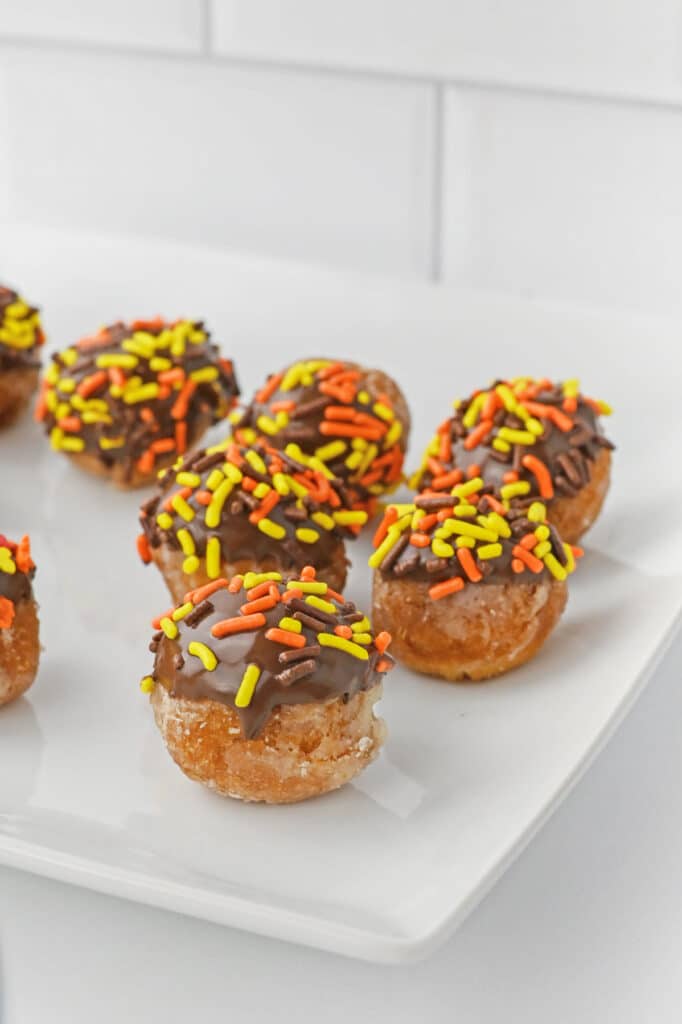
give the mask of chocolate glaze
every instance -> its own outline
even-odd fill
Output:
[[[372,416],[372,405],[379,400],[393,409],[389,396],[379,394],[372,380],[377,372],[364,369],[356,364],[339,360],[325,361],[325,369],[336,364],[344,371],[357,371],[362,375],[357,384],[357,391],[365,390],[370,396],[370,403],[362,403],[355,397],[344,402],[320,389],[325,380],[315,373],[313,383],[284,390],[278,386],[265,401],[259,399],[259,391],[244,411],[235,429],[235,435],[239,437],[239,428],[251,428],[258,433],[258,420],[260,416],[273,417],[273,407],[283,402],[294,402],[294,407],[289,414],[289,422],[268,435],[268,441],[280,449],[291,443],[297,444],[306,455],[314,455],[317,449],[339,439],[324,433],[320,429],[325,417],[325,410],[330,406],[345,405],[359,413]],[[349,438],[341,438],[347,445],[347,452],[326,463],[329,469],[350,488],[355,501],[367,501],[372,493],[359,481],[358,474],[345,464],[345,459],[351,450]],[[400,469],[407,440],[406,429],[397,443],[388,446],[380,439],[378,458],[395,451],[397,474],[389,463],[385,463],[380,469],[376,483],[387,489],[393,489],[400,478]],[[378,426],[385,430],[387,424],[377,417],[373,417]],[[272,373],[267,379],[265,387],[276,376]],[[395,409],[396,417],[400,418],[400,410]],[[374,468],[373,462],[364,473]]]
[[[35,570],[31,570],[28,574],[17,570],[14,574],[10,574],[0,571],[0,596],[5,598],[16,604],[22,601],[33,599],[32,580],[35,574]]]
[[[155,440],[174,437],[176,422],[171,412],[178,397],[178,390],[171,390],[167,397],[158,397],[128,405],[120,397],[113,395],[108,381],[91,396],[106,403],[112,423],[83,424],[77,434],[84,442],[84,452],[94,455],[108,469],[121,462],[127,469],[127,477],[132,478],[136,462]],[[218,376],[215,381],[199,383],[189,402],[185,419],[187,424],[187,443],[190,447],[209,426],[223,418],[234,404],[239,391],[231,360],[221,359],[218,346],[211,341],[202,321],[193,321],[192,328],[207,335],[199,344],[188,344],[181,355],[173,356],[168,349],[158,353],[172,362],[172,368],[181,368],[189,379],[192,372],[208,366],[218,369]],[[98,357],[111,354],[124,355],[122,343],[133,336],[136,328],[157,337],[171,325],[160,320],[130,325],[119,322],[103,329],[95,336],[73,346],[78,352],[78,360],[69,366],[61,353],[54,353],[52,359],[62,375],[76,382],[76,389],[87,378],[98,372],[96,361]],[[144,384],[157,382],[157,375],[147,359],[141,358],[134,369],[125,371],[126,377],[134,374]],[[124,446],[104,449],[100,445],[100,438],[113,439],[122,436],[125,440]],[[46,431],[50,433],[57,423],[55,416],[46,409],[43,416]],[[153,411],[153,421],[141,419],[142,411]],[[59,395],[60,399],[68,401],[71,392]],[[74,408],[71,413],[77,415],[78,411]]]
[[[497,494],[503,483],[503,475],[513,468],[518,474],[518,479],[530,483],[530,494],[514,503],[523,506],[538,498],[539,492],[538,482],[534,474],[520,464],[522,456],[528,453],[537,457],[548,467],[554,487],[554,498],[543,499],[547,504],[558,498],[575,496],[590,480],[592,464],[602,448],[613,449],[613,444],[604,436],[599,417],[592,406],[580,394],[577,399],[577,410],[569,415],[575,424],[570,431],[562,431],[548,420],[543,418],[544,432],[532,446],[515,444],[509,453],[495,451],[489,440],[468,450],[463,446],[470,431],[461,421],[471,399],[465,400],[448,421],[453,457],[443,462],[445,470],[457,468],[465,471],[472,465],[478,466],[485,483],[492,485]],[[544,389],[533,400],[561,410],[564,399],[562,389],[558,386]],[[523,420],[503,410],[498,410],[494,418],[495,427],[506,426],[516,429],[524,429]],[[434,475],[427,469],[419,478],[419,489],[431,487]],[[496,381],[491,388],[504,381]]]
[[[41,363],[40,356],[40,348],[44,340],[43,332],[39,327],[36,331],[36,339],[35,344],[28,348],[16,348],[0,340],[0,372],[12,369],[38,369]],[[0,285],[0,328],[2,328],[5,317],[5,311],[7,307],[18,301],[23,301],[17,292],[7,287]],[[40,311],[35,307],[28,306],[25,319],[29,318]]]
[[[244,592],[233,594],[224,588],[209,596],[210,610],[193,626],[191,616],[178,623],[179,635],[172,641],[162,633],[157,635],[151,646],[155,652],[154,680],[165,687],[173,697],[191,700],[213,700],[233,708],[239,714],[243,738],[252,739],[259,734],[275,709],[282,705],[325,703],[341,698],[349,698],[378,684],[393,661],[388,654],[380,655],[373,641],[367,648],[370,660],[361,660],[338,649],[321,646],[317,643],[318,632],[333,633],[333,625],[355,622],[360,617],[353,603],[342,604],[326,596],[339,609],[333,623],[319,622],[314,629],[303,622],[301,635],[307,639],[306,649],[290,648],[265,638],[267,630],[276,626],[284,615],[300,615],[293,607],[280,604],[265,612],[266,624],[257,630],[216,639],[210,631],[218,621],[238,616],[240,607],[247,600]],[[235,698],[248,664],[257,664],[262,671],[250,704],[247,708],[235,707]],[[188,647],[193,640],[206,644],[219,659],[215,671],[207,672],[199,658],[189,653]],[[320,613],[308,605],[311,617]],[[376,671],[378,662],[383,662],[384,670]],[[285,586],[277,583],[278,591],[285,592]],[[282,673],[288,673],[288,678],[283,680]]]
[[[180,551],[177,529],[184,528],[192,535],[198,557],[205,555],[207,542],[211,536],[220,539],[222,562],[231,563],[246,559],[257,565],[272,564],[284,571],[297,571],[312,562],[322,575],[325,567],[336,563],[343,548],[343,538],[353,536],[349,530],[337,525],[331,530],[324,529],[311,518],[316,513],[333,514],[334,508],[327,502],[314,500],[311,496],[299,500],[294,493],[282,497],[267,518],[286,530],[286,537],[280,541],[264,533],[250,517],[260,502],[241,485],[236,485],[224,504],[219,524],[216,528],[207,527],[205,521],[206,507],[197,497],[207,493],[205,484],[213,471],[228,462],[240,468],[251,481],[266,482],[272,487],[272,475],[255,472],[245,461],[244,454],[251,449],[267,461],[270,457],[263,442],[250,447],[236,446],[227,451],[208,456],[205,449],[187,455],[180,467],[166,473],[159,486],[159,494],[142,506],[140,523],[151,548],[166,547]],[[173,524],[167,530],[158,525],[157,514],[166,507],[167,497],[179,491],[178,475],[187,472],[198,474],[201,482],[185,499],[195,515],[189,523],[170,508]],[[276,453],[289,472],[297,472],[299,478],[310,478],[314,484],[314,475],[283,453]],[[348,508],[349,498],[340,479],[329,482],[335,490],[341,507]],[[312,544],[297,540],[296,529],[315,529],[319,539]]]

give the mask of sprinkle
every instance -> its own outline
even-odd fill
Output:
[[[164,616],[159,623],[160,627],[168,638],[171,640],[175,640],[178,634],[178,629],[175,623],[170,617]]]
[[[307,646],[307,641],[304,636],[283,628],[271,627],[265,634],[265,638],[273,642],[282,644],[294,648],[301,648]],[[300,627],[301,623],[297,623]]]
[[[258,529],[270,537],[276,540],[282,540],[286,535],[286,531],[284,527],[267,518],[264,518],[258,521]]]
[[[317,531],[311,528],[296,528],[295,535],[298,540],[303,543],[310,544],[316,543],[319,539],[320,535]]]
[[[476,565],[474,557],[469,549],[465,548],[458,548],[457,553],[458,560],[468,578],[472,582],[479,582],[482,578],[482,574]]]
[[[191,641],[188,646],[188,653],[198,658],[202,663],[205,670],[210,672],[214,671],[218,664],[218,660],[214,652],[208,646],[201,642],[197,641]]]
[[[328,585],[322,581],[308,580],[289,580],[286,585],[287,590],[298,590],[306,594],[321,595],[325,595],[328,590]]]
[[[554,496],[554,490],[550,473],[545,463],[535,456],[531,454],[527,454],[522,457],[521,464],[534,475],[537,481],[541,498],[550,499]]]
[[[221,544],[219,538],[215,537],[209,537],[206,544],[206,571],[209,579],[216,579],[220,576],[221,566]]]
[[[250,705],[256,686],[260,677],[261,671],[257,665],[252,663],[248,665],[244,673],[238,690],[235,699],[235,706],[239,708],[244,708]]]
[[[239,616],[219,621],[212,626],[211,632],[214,637],[219,638],[244,632],[248,632],[259,628],[266,623],[265,615],[261,613],[256,613],[251,615]]]
[[[461,577],[454,577],[450,579],[434,585],[429,588],[429,596],[434,600],[439,600],[464,588],[465,583]]]
[[[318,633],[317,640],[321,646],[333,647],[343,651],[361,660],[368,660],[369,656],[367,651],[361,646],[353,642],[329,633]]]
[[[530,484],[526,481],[520,481],[517,483],[504,485],[500,489],[500,493],[503,499],[506,501],[518,496],[522,496],[528,494],[530,490]]]
[[[316,594],[313,593],[308,595],[305,599],[306,604],[318,610],[331,615],[336,615],[337,611],[335,605],[318,597]]]
[[[476,555],[479,560],[486,560],[501,557],[503,553],[503,546],[499,543],[490,543],[492,544],[482,545],[476,549]]]
[[[154,690],[155,686],[155,682],[152,676],[147,675],[140,682],[140,689],[142,693],[146,694],[150,694]]]

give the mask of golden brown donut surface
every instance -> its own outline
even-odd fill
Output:
[[[193,453],[163,475],[158,494],[142,506],[140,519],[143,532],[138,541],[141,558],[158,564],[176,600],[188,590],[214,579],[248,570],[274,570],[298,573],[306,564],[313,564],[322,578],[334,588],[343,588],[346,572],[344,538],[353,537],[367,520],[367,512],[349,507],[352,499],[342,481],[260,440],[248,447],[229,440],[210,449]]]
[[[114,324],[54,355],[43,382],[35,417],[44,424],[53,448],[70,456],[83,469],[107,477],[121,487],[138,486],[155,479],[159,469],[172,463],[200,438],[207,428],[224,417],[235,403],[238,388],[231,360],[223,359],[201,321],[182,320],[171,323],[160,319]]]
[[[524,507],[538,498],[547,504],[549,518],[556,524],[564,540],[575,544],[597,517],[608,489],[611,442],[603,435],[600,416],[611,412],[607,404],[581,395],[576,379],[555,384],[546,379],[516,378],[508,381],[497,381],[488,389],[477,391],[456,405],[454,414],[442,423],[426,449],[420,467],[410,482],[417,489],[446,490],[468,473],[473,472],[494,488],[496,494]]]
[[[353,496],[354,504],[373,510],[378,497],[395,489],[402,476],[402,468],[409,435],[410,417],[406,401],[396,382],[381,370],[363,368],[354,363],[338,360],[310,359],[300,361],[269,377],[238,421],[237,435],[248,441],[260,434],[266,436],[273,445],[291,452],[297,458],[314,459],[326,466],[332,474],[344,482]]]
[[[316,576],[312,567],[305,567],[300,576],[284,579],[279,573],[253,573],[215,582],[186,595],[185,603],[158,619],[151,647],[155,655],[154,671],[141,682],[142,691],[150,693],[157,722],[175,760],[187,774],[222,793],[244,799],[278,802],[301,799],[342,785],[374,757],[384,737],[383,724],[373,717],[373,704],[380,698],[382,677],[394,664],[386,650],[391,638],[384,633],[375,636],[365,615]]]
[[[0,706],[19,696],[28,689],[33,682],[37,671],[40,651],[37,609],[33,595],[32,584],[35,568],[31,556],[29,539],[25,537],[17,544],[0,535]]]

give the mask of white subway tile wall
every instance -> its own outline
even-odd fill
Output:
[[[442,79],[469,80],[617,94],[682,97],[682,4],[673,0],[569,0],[424,0],[211,0],[215,50],[226,55],[391,72]]]
[[[8,123],[3,134],[12,154],[9,190],[12,213],[20,218],[155,234],[295,258],[419,276],[428,274],[433,113],[431,91],[426,86],[301,75],[188,62],[147,59],[107,54],[42,51],[37,62],[27,51],[14,49],[0,63],[0,90],[6,93]]]
[[[205,42],[205,13],[200,0],[114,0],[104,3],[98,0],[0,0],[0,36],[40,39],[186,52],[200,52]]]
[[[540,0],[288,0],[119,0],[108,4],[76,0],[1,0],[0,19],[0,217],[152,234],[391,274],[436,278],[444,283],[574,302],[680,314],[682,293],[677,281],[682,255],[682,0],[576,0],[564,5]]]

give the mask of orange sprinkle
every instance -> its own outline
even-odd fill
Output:
[[[126,375],[120,367],[110,367],[108,371],[109,379],[113,385],[123,388],[126,383]]]
[[[185,376],[185,372],[180,366],[157,373],[157,379],[160,384],[171,385],[184,382]]]
[[[325,597],[330,598],[336,601],[340,604],[344,604],[344,597],[329,586],[326,592]]]
[[[497,409],[501,403],[499,397],[495,391],[491,390],[488,394],[483,405],[481,412],[481,417],[482,421],[487,421],[492,420]]]
[[[443,522],[454,515],[454,506],[449,506],[439,510],[436,514],[436,518],[438,522]]]
[[[354,423],[346,423],[327,421],[323,421],[318,428],[320,433],[325,436],[332,436],[358,438],[375,441],[380,440],[386,431],[383,426],[365,426]]]
[[[507,511],[502,503],[491,495],[489,493],[486,497],[487,502],[490,507],[499,514],[505,517]]]
[[[335,626],[334,631],[335,635],[347,639],[351,639],[353,635],[353,630],[349,627],[351,626],[343,625],[344,624]]]
[[[257,599],[249,601],[240,607],[240,614],[244,616],[258,612],[269,610],[277,605],[278,601],[270,592],[264,596]]]
[[[190,400],[197,387],[197,383],[192,380],[187,380],[180,391],[176,400],[171,409],[171,417],[176,420],[183,420],[187,415]]]
[[[80,431],[82,424],[80,418],[76,415],[70,415],[72,416],[67,416],[57,421],[57,426],[63,430],[72,433],[76,433]]]
[[[458,548],[456,553],[459,562],[471,582],[479,582],[482,578],[482,574],[478,568],[471,552],[468,548]]]
[[[141,455],[136,464],[138,471],[143,474],[148,474],[152,472],[154,468],[154,453],[149,449]]]
[[[247,597],[249,601],[254,601],[271,592],[272,581],[265,581],[253,587],[247,591]]]
[[[575,558],[580,558],[584,556],[584,549],[578,546],[571,546],[572,551]]]
[[[30,540],[28,536],[24,535],[19,542],[16,547],[14,558],[18,569],[22,572],[26,573],[34,568],[34,563],[31,557],[30,544]]]
[[[554,496],[554,489],[550,473],[545,463],[536,456],[529,454],[525,454],[522,459],[522,465],[534,475],[537,481],[541,498],[550,499]]]
[[[198,605],[217,591],[227,587],[232,593],[232,587],[235,581],[234,579],[229,585],[225,578],[221,578],[189,592],[184,596],[184,602],[191,602],[196,605]]]
[[[393,662],[386,658],[380,658],[375,667],[376,672],[384,672],[388,671],[393,668]]]
[[[324,417],[329,420],[352,421],[356,420],[358,413],[354,408],[345,405],[339,406],[328,405],[324,411]]]
[[[230,593],[238,593],[242,589],[243,585],[243,578],[241,575],[237,575],[232,578],[228,584],[227,588]]]
[[[148,423],[155,423],[156,419],[150,407],[145,406],[140,409],[140,418],[144,421]]]
[[[463,447],[467,450],[471,450],[484,441],[487,436],[491,431],[493,427],[493,421],[489,419],[485,419],[480,422],[467,436],[464,442]]]
[[[208,506],[212,500],[212,496],[211,492],[204,490],[200,490],[194,493],[194,497],[198,504],[204,506]]]
[[[544,563],[519,543],[513,547],[513,555],[526,566],[535,574],[542,572],[544,568]]]
[[[148,320],[142,319],[133,321],[131,325],[131,330],[136,331],[140,330],[145,331],[158,331],[164,328],[166,324],[164,320],[161,316],[157,315],[156,317]]]
[[[419,548],[425,548],[430,546],[431,542],[430,538],[427,535],[418,533],[412,533],[410,537],[410,544]]]
[[[464,585],[464,580],[460,577],[454,577],[434,585],[429,588],[429,596],[434,600],[438,600],[463,589]]]
[[[265,634],[266,639],[294,648],[300,648],[306,646],[307,642],[306,637],[301,634],[292,632],[276,627],[271,627]]]
[[[176,608],[172,607],[154,619],[153,619],[151,624],[153,629],[158,630],[162,627],[160,625],[162,619],[170,617],[175,609]]]
[[[463,478],[463,472],[459,469],[455,469],[447,473],[436,477],[432,481],[432,486],[434,490],[441,490],[448,489],[461,482]]]
[[[273,489],[263,498],[258,508],[253,511],[249,516],[249,521],[255,525],[261,520],[269,515],[272,510],[278,503],[280,499],[280,495]]]
[[[137,538],[137,550],[140,557],[144,564],[148,564],[152,561],[152,557],[147,537],[143,532]]]
[[[511,483],[519,481],[519,474],[515,471],[511,470],[503,473],[503,483]]]
[[[184,454],[187,449],[187,424],[185,420],[181,420],[176,423],[175,430],[175,444],[179,454]]]
[[[310,565],[307,565],[302,568],[300,575],[300,579],[303,581],[314,581],[316,578],[316,571],[314,567]]]
[[[106,385],[109,378],[106,370],[102,370],[84,378],[77,388],[77,394],[86,399],[90,397],[98,390]]]
[[[292,589],[284,592],[281,596],[281,602],[287,604],[294,599],[303,597],[303,591],[299,589]]]
[[[577,399],[575,396],[571,396],[565,398],[562,404],[563,406],[563,410],[567,413],[575,413],[577,410]]]
[[[434,526],[439,522],[439,513],[432,513],[426,515],[420,519],[415,532],[426,533]]]
[[[173,438],[163,438],[155,441],[150,445],[149,450],[156,454],[162,454],[171,452],[175,450],[175,442]]]
[[[258,485],[258,482],[251,477],[247,476],[244,476],[241,482],[241,487],[245,490],[249,492],[253,492]]]
[[[481,475],[481,469],[479,465],[474,463],[467,468],[466,473],[466,477],[470,480],[475,478]]]
[[[538,544],[538,540],[534,533],[531,532],[523,536],[518,542],[521,546],[527,550],[531,550]]]
[[[15,608],[14,603],[4,596],[0,596],[0,629],[11,628],[15,615]]]
[[[275,414],[282,412],[288,413],[295,409],[296,403],[291,400],[282,400],[271,403],[270,408],[271,412]]]
[[[261,613],[257,613],[252,615],[240,616],[222,620],[214,624],[211,630],[211,634],[217,638],[222,638],[228,636],[257,629],[266,624],[266,617]]]
[[[434,476],[440,476],[445,472],[445,468],[442,464],[432,457],[427,458],[427,468],[430,473]]]
[[[266,403],[278,388],[283,379],[284,374],[280,372],[271,376],[265,384],[255,395],[255,400],[260,403]]]
[[[381,654],[385,652],[392,640],[391,634],[386,631],[381,631],[375,638],[375,646],[378,652]]]
[[[345,368],[344,364],[341,362],[336,362],[319,370],[317,375],[320,380],[326,380],[334,376],[343,372]]]
[[[511,563],[512,569],[515,573],[519,574],[525,571],[525,566],[523,562],[517,558],[513,558]]]

